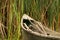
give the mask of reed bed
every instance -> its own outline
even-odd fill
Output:
[[[1,27],[0,30],[0,36],[1,34],[0,39],[3,40],[21,40],[21,28],[20,24],[21,18],[23,14],[26,14],[30,16],[36,20],[42,22],[42,24],[46,26],[55,31],[58,31],[59,33],[60,29],[60,0],[0,0],[0,28]],[[1,25],[2,24],[5,26],[1,26]]]

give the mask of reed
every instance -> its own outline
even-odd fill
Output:
[[[55,30],[55,32],[58,28],[58,21],[59,9],[59,0],[25,0],[24,3],[24,13],[25,13],[37,20],[42,22],[43,24],[47,26],[53,30]]]
[[[7,29],[3,29],[5,30],[5,34],[7,34],[3,37],[7,40],[20,40],[21,36],[21,27],[20,23],[22,15],[25,14],[29,15],[30,16],[36,20],[42,22],[42,25],[43,23],[46,27],[47,26],[53,30],[58,31],[60,30],[59,27],[60,29],[59,25],[60,27],[60,0],[0,0],[0,19],[3,24],[6,28]],[[0,38],[2,39],[1,35]]]

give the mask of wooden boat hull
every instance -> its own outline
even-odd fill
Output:
[[[46,27],[41,24],[42,23],[35,20],[28,16],[29,15],[24,14],[21,20],[22,33],[22,40],[60,40],[60,33],[53,31]],[[33,26],[31,28],[30,24],[31,25]],[[31,20],[31,23],[30,22]]]

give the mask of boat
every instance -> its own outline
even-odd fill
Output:
[[[21,25],[22,31],[21,29],[22,33],[22,40],[60,40],[60,33],[52,30],[45,26],[40,22],[35,20],[29,16],[25,14],[24,14],[21,19]]]

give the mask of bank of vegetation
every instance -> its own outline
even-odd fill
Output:
[[[21,27],[20,23],[22,15],[25,14],[29,15],[30,16],[36,20],[42,22],[42,24],[43,24],[51,29],[55,31],[58,31],[59,33],[60,27],[60,0],[0,0],[0,36],[1,34],[0,39],[6,40],[4,39],[11,40],[20,40],[21,36]]]

